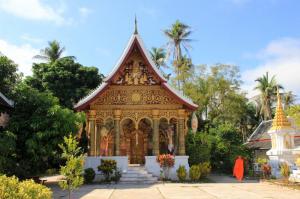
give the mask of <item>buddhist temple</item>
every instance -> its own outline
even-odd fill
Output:
[[[276,177],[281,177],[280,170],[280,165],[284,162],[288,164],[292,168],[295,164],[295,160],[296,156],[293,153],[295,146],[294,138],[297,132],[296,128],[288,119],[283,110],[282,102],[281,101],[281,97],[277,88],[277,104],[276,109],[275,116],[272,122],[272,126],[268,132],[271,138],[271,149],[265,153],[269,156],[270,162],[272,169],[272,175]]]
[[[106,77],[101,85],[77,103],[74,108],[78,111],[85,111],[87,120],[87,130],[89,141],[89,157],[122,157],[130,164],[145,164],[145,157],[155,156],[159,154],[170,153],[180,156],[185,156],[185,136],[187,132],[187,123],[189,115],[198,107],[192,101],[170,86],[167,81],[152,61],[146,48],[145,47],[136,27],[123,53],[111,73]]]

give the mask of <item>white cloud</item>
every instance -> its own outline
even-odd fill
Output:
[[[18,68],[20,72],[24,73],[25,77],[26,75],[30,75],[32,74],[32,70],[33,56],[37,55],[39,52],[39,50],[34,48],[29,44],[17,45],[12,44],[0,39],[0,52],[14,61],[19,66]]]
[[[278,82],[284,87],[286,91],[293,91],[295,94],[300,95],[300,81],[299,77],[300,71],[300,38],[282,38],[284,39],[276,40],[271,42],[262,50],[257,54],[257,59],[261,62],[258,66],[248,70],[242,72],[242,78],[244,82],[243,90],[244,89],[248,91],[248,97],[252,97],[258,93],[252,89],[256,86],[255,79],[260,77],[267,72],[269,72],[269,75],[275,75]]]
[[[10,14],[12,14],[18,17],[31,20],[50,21],[54,22],[57,24],[63,24],[68,23],[71,21],[65,19],[62,15],[64,11],[64,7],[61,3],[59,8],[54,8],[46,4],[40,0],[0,0],[0,9]]]
[[[84,7],[80,7],[79,10],[80,16],[84,18],[88,16],[92,11],[91,9]]]
[[[27,42],[34,43],[41,43],[44,41],[40,38],[33,37],[27,34],[23,34],[22,36],[21,34],[21,39],[22,39]]]

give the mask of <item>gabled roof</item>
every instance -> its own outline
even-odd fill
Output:
[[[13,108],[14,104],[15,103],[11,100],[10,100],[7,98],[0,92],[0,105],[10,108]]]
[[[262,121],[252,134],[250,135],[245,144],[247,147],[255,149],[270,149],[271,147],[271,138],[268,132],[271,129],[273,120],[269,120],[267,121]],[[300,130],[295,128],[296,133],[294,138],[295,144],[295,146],[300,146]]]
[[[148,50],[145,47],[143,42],[141,38],[137,32],[135,32],[131,37],[129,41],[120,58],[113,69],[113,71],[103,80],[105,81],[89,94],[78,102],[74,107],[77,110],[82,110],[84,109],[92,102],[102,93],[107,89],[112,81],[112,80],[117,74],[119,70],[125,62],[130,55],[131,50],[133,49],[135,45],[137,46],[140,51],[142,56],[147,63],[147,64],[152,72],[158,77],[161,83],[161,86],[165,88],[177,99],[181,102],[187,107],[192,110],[194,110],[199,106],[195,104],[190,100],[190,99],[182,95],[180,92],[168,85],[167,81],[155,65],[149,54]]]

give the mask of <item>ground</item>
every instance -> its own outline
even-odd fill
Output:
[[[300,198],[300,190],[295,190],[265,182],[251,181],[249,180],[242,183],[238,183],[232,178],[225,176],[220,176],[214,175],[210,178],[216,182],[214,183],[182,184],[183,183],[160,183],[152,185],[95,185],[85,185],[73,193],[72,199],[78,198],[91,199],[169,199],[220,199],[218,198],[227,199],[253,199],[293,199]],[[54,198],[66,198],[66,192],[61,191],[57,185],[50,185],[50,186],[54,192]]]

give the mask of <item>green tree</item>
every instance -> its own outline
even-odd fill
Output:
[[[65,51],[65,47],[61,47],[60,43],[58,41],[54,40],[53,41],[49,41],[48,44],[49,46],[45,48],[40,50],[40,55],[33,56],[35,57],[33,58],[44,60],[51,63],[62,58],[68,58],[75,59],[75,57],[74,56],[70,56],[62,57],[63,52]]]
[[[44,172],[49,168],[58,167],[60,158],[59,155],[60,150],[58,146],[63,140],[63,136],[67,134],[67,132],[77,133],[79,125],[84,121],[84,115],[81,113],[75,113],[69,109],[63,108],[59,105],[58,99],[54,97],[51,93],[46,91],[42,93],[35,89],[25,84],[21,84],[16,87],[16,92],[14,98],[15,102],[15,106],[13,110],[8,128],[9,131],[13,133],[16,138],[16,156],[17,166],[13,167],[14,173],[20,177],[24,177]]]
[[[296,126],[299,127],[300,127],[300,105],[292,105],[294,106],[290,106],[286,111],[289,117],[290,116],[294,121]]]
[[[291,105],[294,105],[295,99],[295,95],[291,92],[293,91],[288,91],[290,92],[284,93],[283,99],[284,105],[284,109],[288,109]]]
[[[21,75],[17,73],[17,70],[18,66],[11,60],[8,57],[0,55],[0,92],[1,92],[5,95],[10,97],[15,86],[20,80],[21,79]]]
[[[58,98],[60,102],[60,104],[71,109],[72,109],[74,104],[89,93],[91,90],[96,88],[102,81],[104,75],[98,74],[98,69],[95,67],[86,67],[76,62],[72,59],[68,58],[64,58],[56,61],[52,63],[45,63],[33,64],[33,76],[29,77],[25,80],[27,84],[39,90],[40,91],[44,91],[48,90],[52,92],[54,96]]]
[[[0,129],[0,174],[12,175],[13,173],[11,168],[13,168],[16,164],[16,159],[15,161],[16,155],[16,137],[13,133],[8,131],[4,131],[3,129]]]
[[[166,35],[169,40],[167,44],[168,48],[169,54],[173,54],[173,64],[175,72],[177,76],[180,74],[180,63],[182,59],[182,48],[183,48],[187,51],[189,47],[189,42],[190,44],[191,40],[189,37],[191,35],[192,31],[191,31],[189,26],[177,20],[174,24],[172,24],[171,28],[164,30],[164,34]],[[177,86],[180,91],[181,89],[180,80],[177,80]]]
[[[264,120],[268,120],[272,119],[272,104],[275,98],[276,94],[277,87],[280,88],[282,88],[282,86],[278,84],[277,84],[275,76],[272,76],[270,79],[268,72],[266,74],[261,77],[257,78],[255,81],[257,82],[257,86],[254,88],[260,92],[259,97],[260,97],[261,107],[260,114],[263,119]]]
[[[158,69],[160,69],[162,67],[167,67],[166,63],[165,62],[166,58],[166,54],[165,49],[161,48],[152,47],[150,53],[152,59]]]
[[[71,198],[71,192],[75,189],[79,187],[83,184],[84,180],[83,175],[82,177],[83,171],[83,166],[84,158],[82,154],[81,153],[81,149],[82,148],[78,147],[78,143],[75,138],[71,135],[68,136],[70,137],[64,137],[64,144],[59,145],[63,152],[62,154],[62,158],[66,159],[66,164],[65,166],[61,166],[60,173],[60,174],[64,176],[64,180],[60,182],[59,183],[60,187],[65,190],[68,190],[69,194],[69,199]]]

